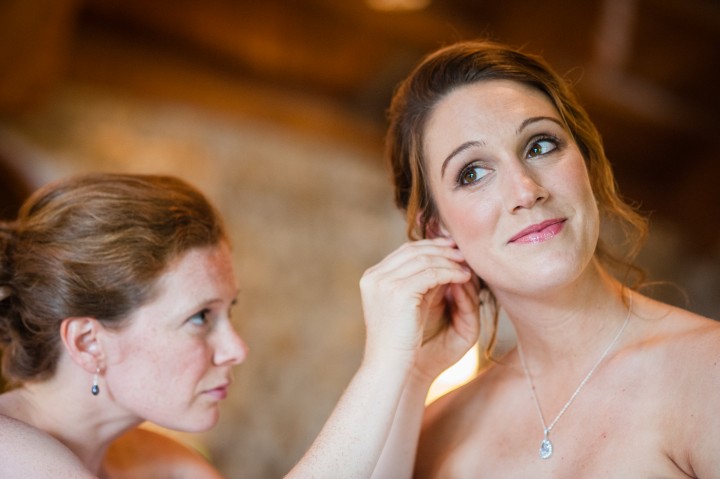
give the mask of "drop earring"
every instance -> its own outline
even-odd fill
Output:
[[[93,382],[91,389],[91,391],[92,395],[96,396],[98,395],[100,391],[98,383],[98,379],[100,370],[98,366],[94,375]]]

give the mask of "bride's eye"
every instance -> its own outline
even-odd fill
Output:
[[[530,144],[527,153],[527,158],[533,158],[541,156],[546,154],[558,148],[558,141],[554,138],[542,138],[534,141]]]
[[[484,177],[489,173],[488,169],[478,165],[469,165],[462,169],[459,174],[457,183],[462,186],[469,185],[473,184],[480,180]]]

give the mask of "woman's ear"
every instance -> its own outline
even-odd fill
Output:
[[[71,317],[63,320],[60,329],[60,336],[65,347],[73,361],[87,371],[93,373],[103,368],[104,355],[101,344],[99,340],[99,334],[102,327],[98,320],[94,318],[84,317]]]
[[[450,234],[447,230],[442,224],[442,222],[438,217],[434,217],[429,220],[425,226],[425,237],[430,239],[439,238],[451,238]]]

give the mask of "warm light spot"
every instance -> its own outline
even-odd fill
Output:
[[[367,0],[367,4],[372,8],[381,11],[410,11],[423,9],[429,6],[431,0]]]
[[[475,344],[460,360],[437,377],[431,386],[426,399],[426,404],[430,403],[439,397],[466,383],[475,377],[479,368],[479,345]]]
[[[208,459],[210,458],[208,449],[198,434],[179,431],[165,428],[156,424],[147,421],[142,423],[139,427],[171,438],[184,445],[196,451]]]

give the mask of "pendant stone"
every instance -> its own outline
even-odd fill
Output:
[[[539,454],[541,459],[547,459],[551,457],[553,453],[553,445],[549,439],[546,436],[541,443]]]

